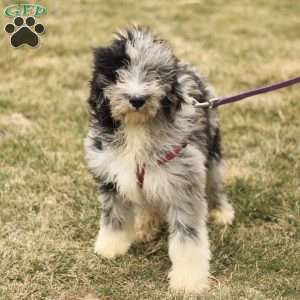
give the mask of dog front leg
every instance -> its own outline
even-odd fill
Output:
[[[135,238],[133,209],[132,205],[119,195],[116,189],[112,183],[104,185],[100,188],[100,200],[102,205],[100,225],[100,229],[95,244],[95,252],[100,255],[107,258],[114,258],[117,256],[124,255],[128,250]]]
[[[208,288],[209,264],[210,255],[207,228],[206,227],[206,206],[202,204],[202,210],[196,207],[190,203],[186,205],[183,202],[180,207],[170,207],[168,214],[168,220],[170,228],[169,245],[169,255],[172,263],[172,267],[169,276],[171,290],[175,292],[181,292],[189,294],[199,294]]]

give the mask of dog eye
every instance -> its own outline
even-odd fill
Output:
[[[160,79],[160,76],[158,72],[155,68],[152,67],[152,68],[147,69],[146,73],[147,77],[151,79],[152,80],[156,80]]]

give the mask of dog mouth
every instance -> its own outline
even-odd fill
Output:
[[[148,122],[156,116],[159,109],[159,101],[151,101],[150,97],[140,98],[135,97],[127,98],[112,98],[111,103],[111,109],[113,117],[125,123],[144,123]]]
[[[143,107],[140,108],[132,107],[128,110],[128,113],[135,113],[139,114],[143,113],[141,114],[145,113],[146,109]]]
[[[150,118],[150,115],[145,112],[145,110],[142,111],[142,110],[137,109],[135,110],[128,111],[125,115],[124,113],[124,119],[125,123],[143,123],[147,122]]]
[[[154,119],[157,113],[157,108],[150,105],[147,105],[147,102],[146,104],[140,107],[132,107],[130,104],[130,107],[127,107],[126,111],[123,112],[123,119],[124,119],[126,123],[145,123],[151,120],[152,119]]]

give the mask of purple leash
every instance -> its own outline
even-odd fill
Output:
[[[275,84],[269,85],[248,91],[240,93],[235,95],[224,97],[213,98],[209,100],[206,102],[200,103],[196,103],[195,106],[198,107],[209,108],[211,109],[223,105],[239,101],[246,98],[261,94],[266,93],[290,86],[296,84],[300,83],[300,77],[297,77],[292,79],[280,82]]]

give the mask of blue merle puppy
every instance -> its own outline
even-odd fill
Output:
[[[178,59],[172,51],[167,42],[152,34],[150,30],[138,27],[133,27],[123,32],[119,32],[109,47],[102,47],[95,50],[95,63],[89,100],[90,116],[90,130],[86,139],[86,154],[89,168],[96,180],[99,190],[99,196],[102,206],[100,228],[95,245],[95,252],[103,257],[110,258],[125,254],[136,239],[150,240],[158,230],[160,220],[166,220],[169,226],[169,256],[173,266],[169,274],[170,288],[176,292],[198,294],[208,287],[210,251],[206,224],[208,211],[212,220],[222,224],[231,224],[235,211],[227,201],[223,186],[220,135],[216,110],[195,107],[193,103],[206,101],[214,96],[212,91],[202,76],[191,66]]]

